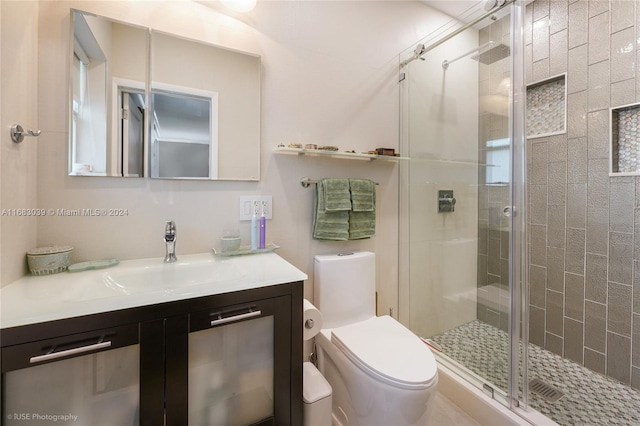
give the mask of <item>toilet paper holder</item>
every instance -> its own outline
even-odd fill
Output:
[[[306,299],[303,299],[303,339],[308,340],[312,339],[318,333],[319,333],[323,323],[321,314],[319,310],[310,302]]]

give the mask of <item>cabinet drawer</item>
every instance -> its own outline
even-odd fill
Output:
[[[190,314],[190,322],[189,331],[193,332],[226,325],[267,316],[274,316],[274,302],[270,299],[235,305],[222,308],[213,308],[209,310],[197,312]]]
[[[80,356],[137,344],[139,341],[137,324],[131,324],[83,333],[32,342],[19,345],[2,348],[2,373]]]

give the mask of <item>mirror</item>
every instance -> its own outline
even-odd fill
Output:
[[[135,106],[136,110],[143,117],[146,110],[145,94],[149,37],[148,29],[128,25],[73,10],[72,16],[73,28],[73,45],[70,72],[71,91],[70,104],[69,171],[71,175],[110,176],[143,176],[144,144],[143,126],[138,126],[138,135],[122,143],[119,117],[125,107]]]
[[[73,53],[71,63],[71,89],[69,153],[69,174],[75,176],[112,176],[133,177],[144,176],[163,179],[237,180],[258,181],[260,172],[260,57],[223,48],[157,31],[122,23],[72,9],[73,33]]]

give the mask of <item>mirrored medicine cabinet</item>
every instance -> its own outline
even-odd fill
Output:
[[[72,27],[70,71],[69,176],[145,177],[165,179],[226,180],[258,181],[260,173],[260,57],[117,21],[78,10],[71,10]]]

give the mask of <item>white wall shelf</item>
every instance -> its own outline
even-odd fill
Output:
[[[301,156],[323,156],[335,158],[339,158],[361,160],[367,160],[374,161],[372,160],[391,161],[402,161],[409,160],[409,157],[390,156],[370,154],[323,150],[298,148],[278,147],[274,149],[274,154],[293,154]]]

